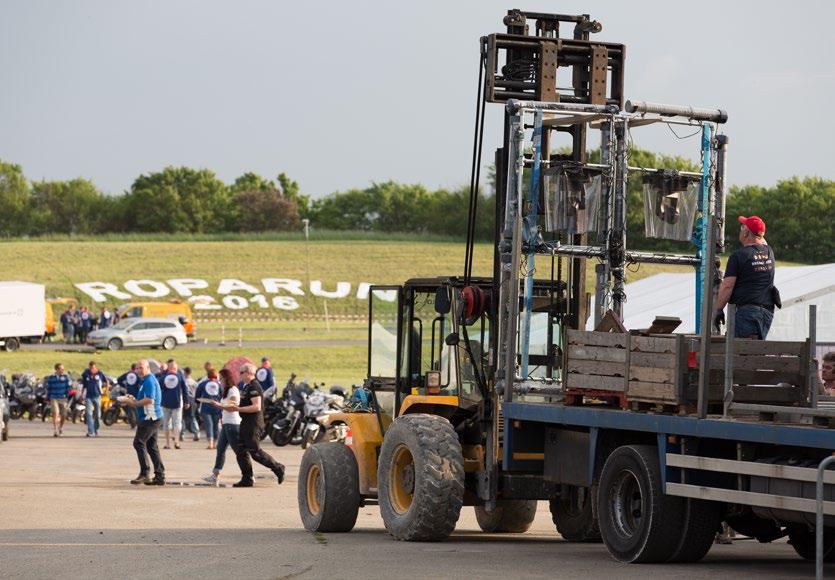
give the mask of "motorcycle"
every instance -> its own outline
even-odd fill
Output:
[[[341,432],[342,428],[340,424],[332,424],[327,420],[329,415],[343,412],[346,395],[345,391],[340,387],[335,386],[330,389],[330,393],[326,394],[317,389],[306,398],[304,410],[304,420],[302,430],[301,448],[305,449],[313,444],[328,440],[337,440],[342,436]]]
[[[289,444],[299,445],[302,440],[302,433],[301,428],[304,415],[304,406],[307,396],[312,390],[306,382],[302,382],[297,385],[293,382],[295,376],[291,377],[283,391],[281,403],[283,409],[276,412],[284,415],[269,425],[269,435],[274,444],[278,446],[285,446]]]
[[[68,393],[68,419],[72,421],[72,423],[76,423],[79,418],[81,419],[83,423],[86,423],[86,405],[84,400],[80,396],[80,386],[71,388]]]
[[[262,433],[261,439],[266,438],[270,433],[274,424],[285,417],[287,413],[287,408],[284,404],[284,398],[280,394],[277,388],[274,386],[264,391],[263,399],[264,405],[262,412],[263,412],[265,428]],[[294,385],[296,374],[291,375],[286,385]]]
[[[51,416],[51,406],[48,401],[47,394],[47,390],[43,380],[38,381],[34,391],[36,402],[35,415],[40,417],[43,423],[47,418]]]
[[[13,375],[11,409],[11,416],[15,419],[22,418],[25,413],[28,413],[28,417],[30,421],[34,419],[37,413],[37,400],[35,390],[38,383],[36,378],[31,372],[18,375]]]
[[[134,409],[123,404],[118,401],[118,397],[127,395],[127,389],[117,384],[111,387],[109,391],[109,397],[111,402],[107,409],[102,413],[102,422],[107,426],[111,426],[120,420],[123,420],[133,428],[136,426],[136,417]]]

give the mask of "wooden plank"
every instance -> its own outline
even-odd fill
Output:
[[[568,360],[587,360],[609,362],[625,363],[626,357],[626,353],[625,349],[569,345],[568,356]]]
[[[675,353],[675,338],[648,337],[638,336],[632,336],[631,349],[634,352]]]
[[[572,373],[609,376],[618,376],[622,377],[626,375],[626,365],[622,363],[593,361],[583,360],[569,359],[566,364],[566,373]]]
[[[779,383],[786,383],[797,386],[802,386],[805,380],[805,376],[798,372],[787,371],[757,370],[752,370],[734,369],[733,378],[735,384],[744,385],[776,385]],[[713,384],[723,384],[724,380],[724,369],[720,368],[711,368],[710,375],[710,382]]]
[[[624,392],[624,379],[617,377],[609,377],[571,373],[566,375],[566,389],[583,389],[600,390]]]
[[[678,403],[677,392],[675,385],[671,384],[652,383],[637,381],[630,381],[627,392],[627,400],[649,399],[653,401]]]
[[[696,456],[673,453],[666,453],[666,462],[668,467],[680,467],[708,471],[739,474],[808,482],[816,483],[817,479],[817,468],[794,467],[786,465],[762,463]],[[825,470],[824,475],[824,484],[835,484],[835,470]]]
[[[647,353],[630,351],[630,364],[636,366],[662,368],[674,369],[677,367],[675,357],[669,354],[651,353]]]
[[[629,380],[654,383],[663,383],[676,384],[677,373],[675,369],[638,366],[632,364],[629,369]]]
[[[744,356],[734,355],[734,369],[747,370],[761,370],[784,371],[802,373],[801,359],[797,357],[773,356],[755,356],[757,355]],[[710,363],[711,367],[719,369],[724,368],[724,355],[711,355],[711,359]]]
[[[626,335],[617,333],[611,333],[587,331],[568,330],[567,334],[568,344],[573,345],[616,347],[625,348],[626,340]]]
[[[756,506],[791,510],[809,513],[816,513],[816,499],[809,499],[752,492],[707,487],[667,482],[665,490],[667,495],[733,503]],[[835,501],[823,501],[823,510],[825,515],[835,515]]]
[[[752,403],[770,405],[792,405],[804,402],[802,390],[797,387],[756,386],[736,385],[734,389],[734,396],[733,401],[737,403]],[[714,403],[722,402],[724,398],[724,384],[710,384],[709,393],[709,402]],[[691,402],[697,400],[697,386],[694,382],[685,389],[686,399]]]
[[[746,339],[734,339],[734,353],[738,355],[781,355],[800,356],[805,346],[805,342],[787,341],[766,341]],[[715,340],[711,342],[711,354],[724,354],[725,340],[719,341]]]

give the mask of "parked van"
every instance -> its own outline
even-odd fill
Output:
[[[187,303],[176,301],[169,302],[134,302],[121,305],[117,309],[120,319],[129,318],[162,318],[178,320],[185,329],[188,337],[193,338],[195,330],[195,326],[191,309]]]

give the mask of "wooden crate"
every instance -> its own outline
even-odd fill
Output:
[[[620,333],[568,330],[565,362],[565,391],[567,404],[582,401],[582,397],[608,396],[618,399],[620,405],[641,408],[651,404],[661,408],[676,407],[678,411],[690,410],[698,399],[700,337],[693,335],[661,335],[639,336]],[[789,405],[803,404],[807,396],[808,342],[773,342],[737,339],[734,343],[734,401],[766,404]],[[724,337],[714,337],[711,342],[711,367],[708,403],[721,404],[724,397]]]

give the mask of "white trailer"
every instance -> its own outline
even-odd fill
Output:
[[[7,351],[13,351],[18,349],[22,340],[33,339],[39,339],[43,336],[45,329],[45,287],[39,284],[17,281],[0,281],[0,346]]]

